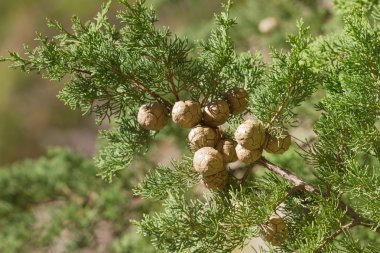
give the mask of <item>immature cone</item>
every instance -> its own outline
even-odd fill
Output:
[[[259,120],[251,119],[250,119],[241,124],[236,130],[235,133],[235,138],[238,143],[239,144],[245,148],[250,150],[257,149],[261,148],[263,145],[265,141],[266,136],[265,132],[265,128]]]
[[[193,128],[192,128],[190,132],[189,131],[188,139],[192,150],[197,150],[204,147],[215,147],[216,144],[219,139],[219,131],[216,129],[210,127],[204,126],[197,126]]]
[[[266,241],[270,242],[272,245],[277,246],[281,244],[284,240],[286,236],[287,228],[287,226],[283,219],[278,215],[277,214],[273,214],[270,218],[269,222],[268,223],[263,225],[264,233],[265,233],[263,237],[262,238]]]
[[[208,147],[204,147],[195,152],[193,162],[194,169],[199,173],[203,175],[204,176],[209,176],[214,175],[224,170],[225,170],[223,159],[222,155],[216,150],[214,148]]]
[[[204,184],[208,189],[212,190],[217,191],[221,190],[227,186],[229,179],[227,170],[223,170],[223,171],[217,173],[213,175],[207,176],[203,176],[203,180]]]
[[[235,148],[236,147],[236,143],[233,140],[229,139],[222,139],[217,143],[216,148],[222,155],[225,163],[229,163],[237,161],[238,159]]]
[[[217,100],[219,101],[214,101],[207,104],[204,109],[203,112],[203,119],[206,124],[210,126],[216,127],[225,123],[228,119],[230,112],[229,107],[227,102],[222,100]]]
[[[144,129],[157,131],[161,129],[167,124],[168,120],[168,112],[164,105],[161,104],[157,102],[153,103],[142,105],[139,109],[137,117],[138,122]]]
[[[248,164],[252,163],[256,161],[261,157],[262,153],[262,149],[258,149],[250,150],[245,148],[239,144],[236,147],[236,152],[238,159],[244,163]]]
[[[190,100],[186,100],[188,101],[179,101],[174,104],[172,111],[172,118],[173,122],[179,125],[184,128],[191,128],[198,124],[201,120],[202,118],[202,114],[201,105],[197,102],[195,102]]]
[[[270,134],[267,138],[267,141],[265,145],[265,151],[267,151],[269,153],[278,154],[282,154],[289,149],[291,142],[291,137],[287,131],[285,130],[283,130],[281,136],[279,137],[271,136]]]
[[[234,88],[229,90],[226,94],[226,99],[229,105],[230,113],[236,115],[241,113],[247,109],[249,101],[249,99],[247,91],[242,88],[238,88],[236,87]]]

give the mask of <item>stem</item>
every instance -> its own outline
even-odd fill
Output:
[[[150,96],[154,98],[159,102],[163,104],[170,110],[172,108],[172,104],[168,101],[163,98],[158,94],[151,90],[141,83],[134,80],[132,80],[132,85],[133,85],[137,88],[138,88],[143,91],[148,93]]]
[[[314,194],[321,195],[326,198],[328,197],[326,193],[322,193],[320,190],[309,184],[305,182],[289,171],[278,166],[270,162],[263,157],[261,157],[256,163],[261,165],[265,167],[276,174],[280,176],[299,189],[301,189]],[[351,218],[356,222],[360,223],[357,225],[362,225],[370,228],[374,230],[375,232],[380,233],[380,228],[373,229],[376,225],[376,222],[363,217],[359,214],[351,207],[346,204],[340,199],[338,201],[338,208],[345,212],[345,214]]]
[[[271,119],[268,125],[269,125],[270,128],[277,119],[278,118],[285,108],[285,106],[290,97],[290,93],[294,86],[293,87],[293,83],[289,83],[287,89],[288,92],[287,93],[283,98],[279,107],[275,114]]]
[[[77,72],[89,75],[92,75],[92,72],[90,71],[78,68],[73,68],[74,71]]]
[[[245,171],[241,179],[239,179],[239,184],[241,185],[245,183],[245,182],[248,178],[251,172],[252,172],[253,166],[247,166]]]
[[[144,92],[147,92],[150,96],[154,98],[159,102],[163,104],[170,110],[171,110],[172,106],[172,104],[168,101],[163,98],[158,94],[151,90],[143,84],[135,80],[131,77],[126,77],[126,78],[129,82],[130,80],[132,85]],[[90,71],[77,68],[73,68],[73,71],[84,74],[92,75],[92,72]]]
[[[332,234],[324,239],[322,243],[318,246],[314,252],[316,253],[321,252],[324,247],[328,244],[330,243],[338,236],[346,230],[347,230],[356,226],[360,224],[360,222],[355,220],[353,220],[332,233]]]
[[[281,168],[265,159],[264,157],[261,157],[256,163],[263,165],[265,167],[276,174],[280,176],[289,182],[296,187],[298,187],[312,193],[315,193],[320,194],[320,191],[311,185],[308,184],[289,171],[285,169]]]
[[[205,97],[203,99],[201,103],[201,106],[204,106],[208,99],[209,95],[209,93],[207,93]]]
[[[167,69],[169,77],[169,83],[173,92],[174,95],[176,99],[176,101],[180,101],[180,100],[177,89],[176,88],[174,81],[174,76],[169,67],[167,65]]]

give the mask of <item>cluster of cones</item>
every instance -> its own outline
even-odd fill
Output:
[[[248,164],[253,163],[261,157],[263,149],[270,153],[281,154],[289,148],[291,140],[289,135],[285,129],[280,135],[272,135],[258,119],[250,119],[241,124],[236,130],[235,135],[235,140],[223,133],[220,126],[227,122],[231,115],[236,115],[246,111],[249,102],[247,91],[241,88],[233,88],[226,93],[223,100],[219,100],[211,101],[203,107],[197,102],[189,100],[176,102],[171,111],[171,115],[172,121],[181,127],[186,128],[191,128],[188,138],[191,149],[195,152],[193,162],[194,169],[202,175],[203,182],[208,189],[213,190],[222,190],[228,183],[229,179],[226,164],[234,162],[238,160]],[[168,123],[169,117],[169,113],[164,105],[157,102],[144,105],[140,107],[137,118],[140,125],[147,130],[160,130]]]
[[[206,187],[211,190],[217,191],[226,187],[229,181],[229,175],[226,165],[239,160],[247,164],[255,163],[261,157],[263,150],[269,153],[280,154],[284,153],[289,147],[291,143],[291,137],[285,129],[280,130],[280,133],[273,134],[266,128],[262,122],[256,119],[248,119],[236,128],[234,139],[224,134],[220,126],[227,122],[231,115],[237,115],[247,110],[249,98],[246,90],[239,88],[233,88],[226,93],[223,100],[211,101],[202,108],[199,102],[189,100],[176,102],[173,107],[170,114],[164,105],[158,102],[146,104],[140,107],[137,118],[139,123],[144,129],[157,131],[165,127],[168,123],[171,114],[172,121],[176,124],[183,128],[191,128],[188,137],[191,150],[194,151],[193,165],[195,170],[202,175],[202,179]],[[263,239],[275,245],[279,245],[286,233],[286,224],[280,216],[276,215],[272,215],[267,223],[262,225],[264,234]]]

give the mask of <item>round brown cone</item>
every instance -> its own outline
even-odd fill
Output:
[[[223,124],[228,120],[230,113],[229,107],[227,102],[222,100],[217,100],[219,101],[214,101],[207,104],[204,109],[203,112],[203,119],[205,123],[206,124],[210,126],[216,127]]]
[[[204,176],[208,176],[213,175],[224,170],[225,170],[223,159],[222,155],[215,149],[210,147],[204,147],[195,152],[193,160],[193,164],[194,168],[196,171]]]
[[[179,101],[174,104],[172,111],[172,118],[173,122],[179,125],[184,128],[191,128],[200,123],[200,122],[202,118],[202,113],[201,106],[198,102],[190,101],[192,100],[188,100],[186,101]]]
[[[217,142],[216,149],[222,154],[224,162],[226,163],[230,163],[234,162],[238,160],[235,147],[236,147],[236,143],[233,140],[229,139],[223,139]]]
[[[204,126],[197,126],[193,128],[192,128],[190,132],[189,133],[188,138],[190,145],[191,149],[195,151],[201,148],[206,147],[215,147],[217,142],[219,139],[219,131],[216,129],[210,127]]]
[[[285,130],[283,130],[281,134],[281,136],[277,137],[270,135],[267,136],[267,141],[264,149],[269,153],[278,154],[282,154],[288,150],[290,146],[291,142],[291,137],[287,131]]]
[[[238,144],[239,144],[245,148],[250,150],[262,148],[263,145],[265,141],[266,137],[265,129],[261,121],[253,119],[250,119],[239,125],[235,132],[235,138]]]
[[[153,130],[157,131],[161,129],[167,124],[168,120],[168,112],[164,105],[161,104],[157,102],[153,103],[151,103],[142,105],[139,109],[138,113],[137,118],[138,123],[145,129],[149,130]]]
[[[247,109],[249,101],[249,99],[247,91],[242,88],[239,88],[235,87],[227,92],[226,95],[226,99],[229,105],[230,113],[235,115],[239,114],[243,112]]]

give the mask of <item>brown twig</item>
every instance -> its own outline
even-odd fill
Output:
[[[293,88],[293,82],[289,83],[287,88],[288,92],[283,98],[280,105],[278,109],[268,124],[269,127],[271,127],[275,121],[276,121],[279,116],[283,111],[285,108],[285,106],[290,97],[290,93]]]
[[[167,69],[169,77],[169,83],[171,87],[173,93],[176,99],[176,101],[179,101],[180,100],[177,89],[176,88],[174,81],[174,76],[169,67],[167,65]]]
[[[83,74],[92,75],[92,72],[90,71],[78,68],[73,68],[73,71],[78,72]]]
[[[306,149],[306,146],[309,150],[312,149],[311,144],[316,138],[317,137],[312,137],[308,140],[306,140],[304,141],[293,135],[289,135],[292,136],[290,137],[302,143],[302,145],[297,145],[301,147],[300,148],[304,150],[305,147]]]
[[[241,185],[245,183],[245,182],[248,178],[253,168],[253,166],[248,166],[245,171],[242,177],[242,178],[239,179],[239,184]]]
[[[133,79],[132,84],[137,88],[138,88],[143,91],[148,93],[150,96],[154,98],[159,102],[163,104],[169,109],[171,109],[173,105],[168,101],[163,98],[158,94],[151,90],[141,83],[134,80]]]
[[[330,236],[326,237],[320,245],[316,248],[314,252],[316,253],[321,252],[324,247],[328,244],[332,242],[335,238],[344,232],[344,231],[354,227],[358,225],[360,225],[360,221],[352,220],[354,221],[352,221],[341,227],[337,230],[333,232]]]
[[[163,98],[158,94],[151,90],[143,84],[129,77],[124,77],[129,81],[130,81],[132,85],[144,92],[148,93],[148,94],[159,102],[165,105],[169,110],[172,108],[172,104],[168,101]],[[73,71],[84,74],[92,75],[92,72],[87,70],[77,68],[73,68]]]
[[[261,165],[265,167],[276,174],[280,176],[293,185],[301,189],[314,194],[321,195],[324,197],[328,197],[327,194],[322,192],[318,189],[310,184],[305,182],[289,171],[278,166],[270,162],[263,157],[261,157],[256,163]],[[345,212],[344,213],[355,221],[361,223],[358,225],[362,225],[374,229],[376,222],[362,217],[351,207],[346,204],[340,199],[338,199],[338,208]],[[380,227],[373,230],[378,233],[380,233]]]
[[[256,163],[263,165],[265,167],[276,174],[280,176],[295,186],[303,189],[309,192],[314,193],[320,194],[319,190],[303,181],[289,171],[285,169],[281,168],[265,159],[264,157],[261,157]]]
[[[208,99],[209,98],[209,94],[207,93],[205,97],[203,99],[201,103],[201,106],[204,106]]]

